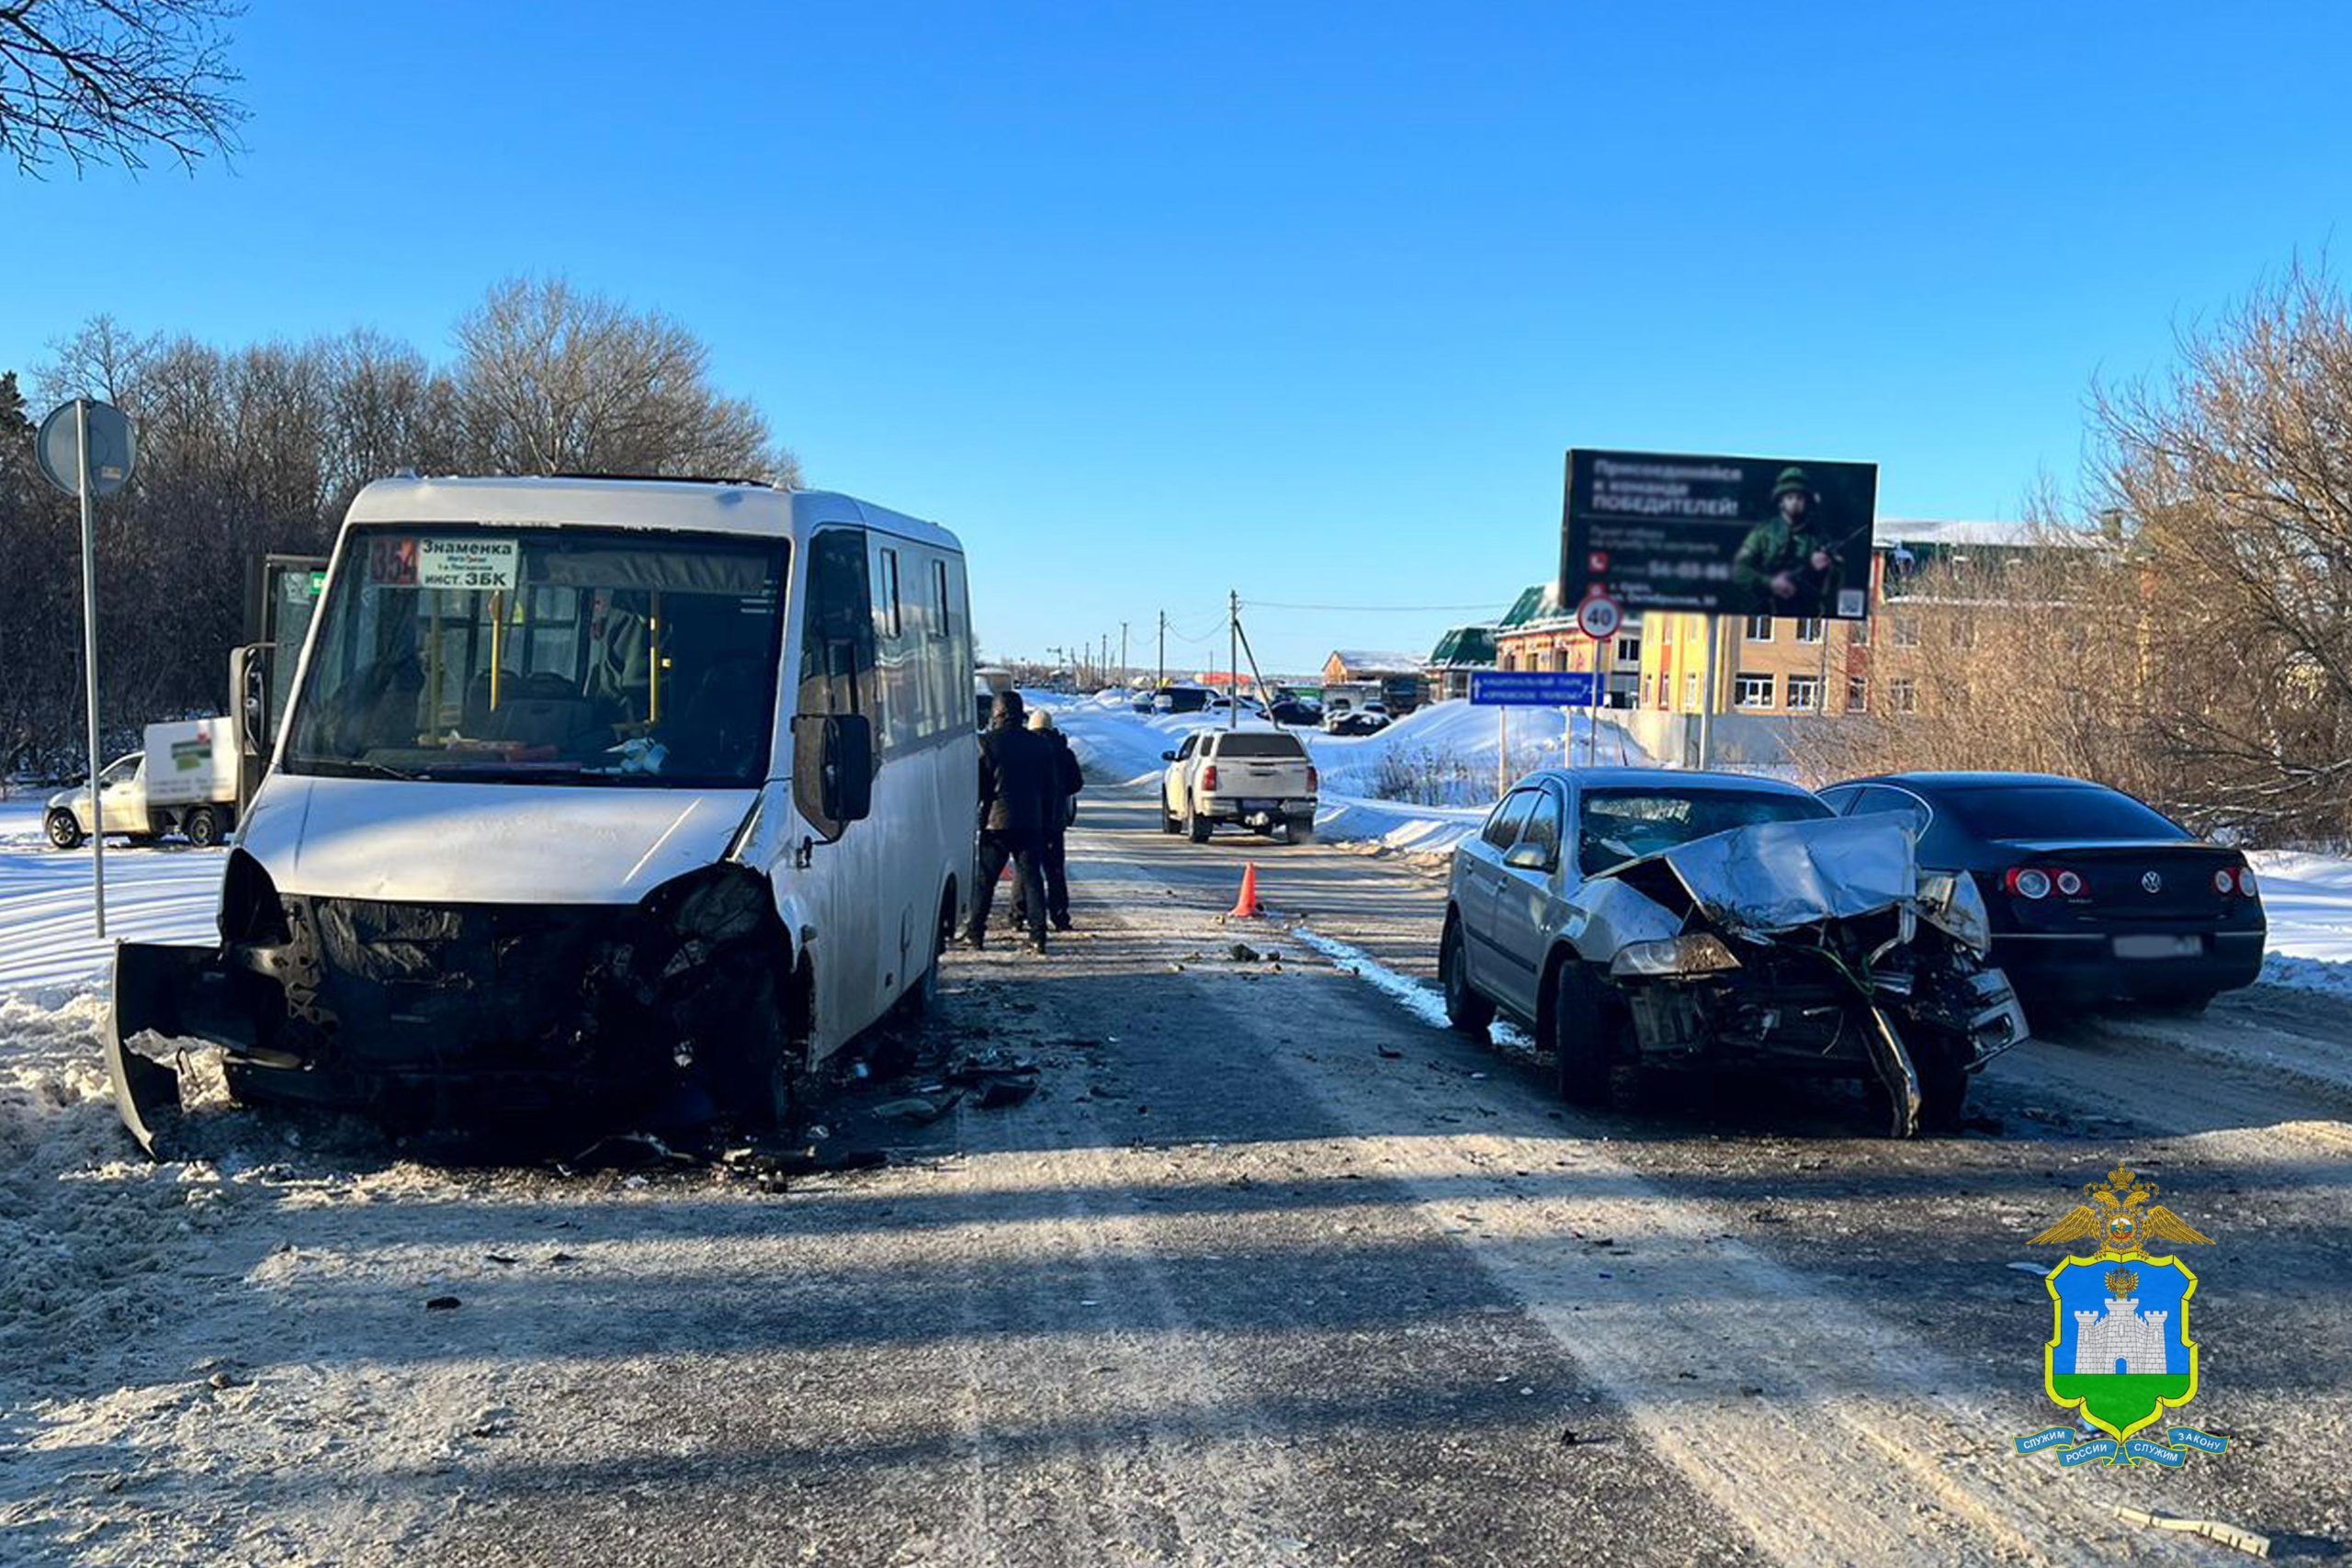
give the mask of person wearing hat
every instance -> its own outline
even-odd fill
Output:
[[[1757,613],[1826,616],[1835,604],[1842,569],[1836,551],[1815,512],[1817,498],[1803,468],[1791,466],[1781,470],[1772,492],[1777,515],[1753,527],[1740,547],[1733,562],[1733,582]]]
[[[1055,752],[1057,797],[1047,818],[1038,860],[1047,917],[1055,930],[1066,932],[1071,929],[1067,868],[1066,832],[1076,818],[1076,797],[1083,787],[1083,772],[1069,741],[1046,709],[1035,708],[1028,712],[1027,727],[1050,743]],[[1023,886],[1016,883],[1012,915],[1016,927],[1026,923]]]
[[[1063,809],[1057,761],[1051,742],[1024,726],[1024,705],[1019,693],[1008,691],[995,697],[989,728],[979,745],[979,835],[970,921],[964,940],[973,949],[982,948],[997,883],[1010,862],[1017,878],[1016,902],[1023,908],[1032,952],[1046,952],[1046,906],[1039,865],[1048,822]]]

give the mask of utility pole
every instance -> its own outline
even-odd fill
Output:
[[[1158,649],[1156,691],[1166,686],[1165,646],[1167,627],[1167,615],[1163,609],[1158,615]]]
[[[1124,619],[1121,624],[1120,650],[1115,683],[1125,688],[1128,682],[1128,660],[1129,623]]]
[[[1238,591],[1229,591],[1229,646],[1228,667],[1228,728],[1238,729],[1239,717],[1238,668],[1239,660],[1238,648],[1239,632]]]

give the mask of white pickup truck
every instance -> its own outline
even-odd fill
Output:
[[[146,726],[144,750],[120,757],[101,771],[98,780],[105,833],[142,844],[176,830],[199,848],[221,843],[234,825],[240,749],[233,721],[228,716]],[[43,829],[50,842],[60,850],[79,847],[98,826],[88,785],[60,792],[47,801]]]
[[[1178,750],[1164,753],[1162,830],[1169,833],[1185,832],[1194,843],[1205,842],[1217,823],[1243,825],[1270,835],[1279,827],[1292,843],[1312,840],[1319,780],[1302,739],[1283,729],[1204,729],[1187,737]]]

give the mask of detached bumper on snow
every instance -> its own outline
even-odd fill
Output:
[[[1956,1122],[1970,1073],[2027,1037],[2027,1020],[2006,976],[1989,962],[1990,927],[1981,897],[1969,878],[1918,874],[1909,835],[1893,822],[1827,819],[1759,825],[1716,834],[1621,865],[1589,881],[1577,897],[1589,918],[1582,951],[1606,964],[1610,984],[1623,999],[1641,1060],[1661,1063],[1748,1057],[1791,1070],[1863,1077],[1882,1089],[1894,1135],[1911,1135],[1924,1122]]]
[[[747,1084],[772,1080],[784,1035],[780,968],[787,947],[763,879],[741,866],[718,866],[673,881],[634,906],[427,905],[277,895],[254,862],[238,855],[223,889],[223,942],[210,949],[123,943],[118,950],[106,1055],[124,1124],[150,1153],[180,1101],[175,1069],[134,1048],[142,1034],[222,1046],[230,1091],[240,1101],[301,1102],[436,1124],[523,1112],[567,1120],[623,1106],[640,1111],[682,1090],[699,1091],[706,1110],[734,1109]]]

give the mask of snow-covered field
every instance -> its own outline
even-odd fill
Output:
[[[209,939],[226,850],[199,851],[174,843],[132,849],[112,840],[106,853],[108,942],[99,942],[93,931],[93,856],[87,845],[74,852],[55,851],[41,835],[41,801],[23,798],[0,802],[0,994],[76,987],[106,965],[114,938],[152,942],[202,942]]]

